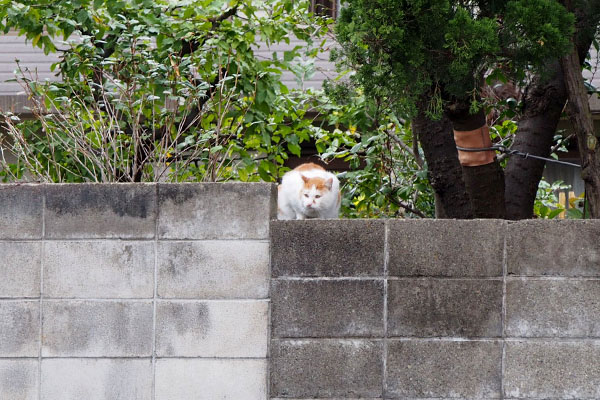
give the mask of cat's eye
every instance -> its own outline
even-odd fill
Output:
[[[315,195],[315,198],[319,198],[322,196],[320,195]]]
[[[308,194],[304,194],[304,197],[308,198],[310,196]]]

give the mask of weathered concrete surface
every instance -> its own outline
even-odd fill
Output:
[[[44,400],[105,400],[112,399],[145,400],[152,399],[152,359],[74,359],[42,359],[41,378],[41,389]]]
[[[43,332],[42,355],[46,357],[137,357],[152,356],[153,305],[151,301],[124,301],[108,300],[106,301],[47,301],[43,303]]]
[[[12,300],[10,301],[0,301],[0,357],[37,357],[39,353],[39,302],[30,300]]]
[[[389,282],[388,295],[388,328],[389,336],[412,337],[502,337],[502,306],[503,286],[502,281],[484,280],[464,280],[424,279],[412,280],[394,280]]]
[[[267,356],[268,327],[268,301],[254,301],[162,301],[157,304],[156,353],[159,357],[183,356],[188,357],[252,357],[259,358]]]
[[[299,222],[295,221],[273,221],[271,225],[272,233],[271,250],[272,277],[291,276],[309,277],[334,276],[377,276],[383,274],[384,246],[384,222],[379,220],[307,220]]]
[[[0,359],[0,398],[10,400],[38,400],[38,359],[24,359]]]
[[[502,265],[505,228],[505,222],[492,220],[389,220],[389,276],[408,276],[483,277],[502,276]]]
[[[227,359],[158,359],[156,367],[156,400],[209,400],[224,399],[263,400],[267,398],[266,382],[267,378],[267,365],[265,359],[245,359],[241,360]]]
[[[507,266],[509,274],[529,276],[537,276],[544,275],[568,277],[581,276],[600,277],[600,248],[599,244],[600,232],[600,225],[597,221],[589,220],[531,220],[508,224],[507,239]]]
[[[252,299],[267,298],[269,289],[269,241],[229,240],[209,241],[176,241],[158,242],[158,295],[162,298],[242,299]]]
[[[324,397],[328,398],[381,397],[382,393],[383,366],[382,351],[383,343],[379,341],[352,339],[301,340],[281,340],[271,339],[271,397],[284,397],[313,398]]]
[[[57,184],[45,186],[46,198],[45,221],[46,237],[59,239],[66,238],[84,239],[89,238],[153,238],[155,234],[156,204],[156,184]]]
[[[507,321],[506,334],[512,337],[551,337],[600,338],[600,280],[555,280],[517,279],[507,281]]]
[[[0,298],[39,297],[40,293],[41,259],[41,255],[42,247],[41,242],[0,242]]]
[[[41,239],[43,232],[43,186],[38,185],[0,184],[0,239]]]
[[[161,239],[267,239],[269,232],[269,219],[276,217],[276,206],[271,200],[275,198],[276,186],[272,185],[256,183],[209,183],[201,185],[193,184],[159,184],[159,205],[158,234]]]
[[[267,368],[270,305],[269,300],[270,266],[269,221],[276,213],[276,185],[258,184],[201,184],[167,185],[152,184],[0,185],[0,399],[15,400],[106,400],[207,399],[264,400],[268,397]]]
[[[277,337],[361,337],[382,336],[384,332],[383,305],[384,284],[383,280],[302,280],[273,280],[271,289],[272,307],[271,323],[273,335]]]
[[[456,341],[434,340],[425,341],[413,340],[391,340],[388,345],[388,355],[387,366],[388,370],[386,398],[396,399],[415,398],[451,398],[460,397],[472,399],[495,398],[501,398],[502,384],[502,342],[490,341]]]
[[[525,398],[566,399],[600,399],[600,343],[596,341],[592,342],[574,341],[570,342],[544,341],[527,342],[519,341],[507,343],[506,356],[505,390],[507,397]]]
[[[57,298],[152,298],[154,293],[154,244],[150,242],[138,241],[112,241],[49,241],[44,244],[44,295]]]

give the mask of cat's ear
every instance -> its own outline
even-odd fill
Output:
[[[304,183],[308,183],[309,179],[310,178],[308,178],[301,174],[302,175],[300,175],[302,179],[304,182]]]
[[[325,181],[325,185],[329,191],[330,190],[332,189],[333,179],[334,178],[330,178]]]

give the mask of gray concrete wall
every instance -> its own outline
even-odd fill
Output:
[[[125,400],[266,399],[267,393],[269,250],[269,220],[274,214],[274,186],[266,184],[52,185],[0,185],[0,399],[15,400]]]
[[[19,400],[142,400],[391,399],[600,399],[600,221],[506,221],[386,220],[274,221],[276,188],[271,184],[232,184],[0,185],[0,399]]]
[[[491,220],[461,221],[437,220],[352,220],[314,221],[278,221],[271,224],[272,242],[270,397],[277,399],[600,399],[600,221],[528,221],[513,223]]]

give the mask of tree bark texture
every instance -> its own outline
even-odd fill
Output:
[[[536,77],[527,89],[523,101],[523,114],[519,121],[517,133],[511,149],[548,158],[559,120],[567,98],[567,92],[564,81],[563,71],[559,60],[552,60],[547,67],[547,77]],[[505,171],[505,184],[507,218],[515,220],[533,218],[533,209],[538,187],[545,165],[544,161],[514,156],[509,159]],[[577,29],[578,33],[575,40],[580,61],[584,60],[590,47],[598,24],[600,20],[600,0],[578,1],[578,7],[575,11]]]
[[[445,116],[436,121],[426,116],[424,107],[420,107],[419,113],[413,121],[413,127],[422,146],[427,162],[429,179],[439,201],[436,205],[436,215],[448,218],[471,219],[474,215],[470,197],[468,196],[452,133],[452,126],[449,119]],[[444,210],[438,210],[438,203],[442,206]]]
[[[475,218],[498,218],[503,219],[506,217],[505,200],[505,188],[504,173],[498,161],[490,156],[483,165],[475,165],[471,166],[465,165],[461,167],[466,189],[471,201]],[[486,119],[483,109],[472,115],[467,106],[463,104],[455,104],[449,107],[449,117],[452,123],[454,130],[463,132],[476,130],[486,125]],[[486,162],[490,158],[493,162]],[[484,134],[488,135],[487,129]]]
[[[568,113],[576,133],[582,169],[581,174],[585,184],[586,202],[589,207],[592,218],[600,218],[600,152],[598,149],[598,140],[594,131],[592,118],[589,105],[588,94],[583,82],[579,57],[576,51],[562,58],[561,62],[563,69],[568,98]]]
[[[523,101],[523,115],[519,122],[517,132],[511,149],[543,157],[549,157],[551,148],[556,130],[566,99],[566,89],[564,85],[562,70],[558,62],[553,62],[551,68],[551,77],[544,80],[538,76],[526,92]],[[508,161],[505,171],[505,189],[507,218],[515,220],[533,218],[533,208],[538,186],[544,170],[545,162],[531,158],[512,156]]]

